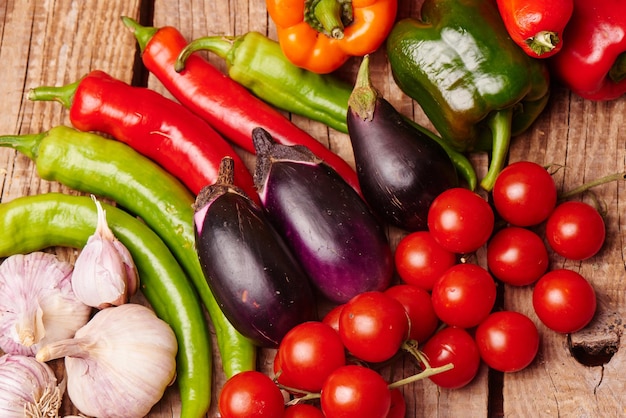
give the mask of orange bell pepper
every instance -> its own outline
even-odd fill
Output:
[[[398,6],[396,0],[266,0],[267,10],[277,29],[278,39],[284,54],[294,65],[320,74],[329,73],[339,68],[352,56],[364,56],[377,50],[385,40],[395,21]]]

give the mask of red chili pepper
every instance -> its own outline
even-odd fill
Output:
[[[612,100],[626,94],[626,2],[622,0],[574,0],[574,12],[564,32],[564,37],[567,41],[562,50],[550,60],[554,77],[582,98],[593,100]]]
[[[57,87],[42,86],[31,90],[29,98],[33,100],[57,100],[70,110],[70,119],[75,128],[82,131],[96,131],[108,134],[120,141],[126,143],[140,153],[154,160],[182,182],[196,195],[204,186],[215,183],[222,158],[228,155],[235,160],[235,181],[250,197],[258,201],[258,197],[251,174],[229,143],[207,123],[185,107],[150,89],[132,86],[101,71],[97,70],[91,72],[79,81],[65,86]]]
[[[147,69],[157,77],[175,98],[206,121],[225,137],[244,149],[253,153],[252,130],[257,127],[261,127],[270,133],[276,142],[287,145],[302,145],[307,147],[316,155],[335,170],[356,190],[360,192],[356,172],[348,163],[309,134],[298,127],[277,110],[255,96],[245,88],[227,76],[200,55],[193,55],[187,59],[184,70],[179,73],[175,71],[176,59],[187,43],[184,37],[176,28],[167,26],[161,28],[143,27],[130,18],[124,18],[125,24],[133,30],[142,51],[142,60]]]
[[[574,4],[573,0],[497,0],[499,10],[507,30],[513,41],[517,44],[530,56],[536,58],[547,58],[554,55],[562,49],[563,43],[563,32],[573,12]]]

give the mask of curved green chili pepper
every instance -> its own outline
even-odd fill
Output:
[[[13,148],[23,153],[35,162],[38,174],[42,179],[59,182],[76,190],[108,198],[112,200],[143,220],[168,246],[196,288],[209,314],[215,329],[224,372],[229,377],[241,371],[254,369],[256,364],[255,346],[232,327],[219,307],[205,279],[195,249],[195,234],[193,226],[193,207],[194,197],[183,184],[155,163],[121,142],[107,139],[96,134],[83,132],[60,125],[44,133],[18,136],[0,136],[0,146]]]
[[[352,91],[352,86],[336,77],[328,74],[318,74],[294,66],[283,54],[278,43],[257,32],[249,32],[240,36],[211,36],[199,38],[190,42],[179,55],[176,64],[176,71],[182,71],[186,59],[196,51],[207,50],[226,60],[229,77],[253,92],[256,96],[282,110],[318,121],[343,133],[348,133],[346,119],[348,108],[348,100]],[[407,118],[420,130],[442,145],[453,162],[458,172],[466,181],[469,188],[473,190],[477,183],[477,177],[473,166],[466,156],[456,150],[428,129]],[[142,31],[148,32],[149,28],[135,27],[135,34],[140,40],[150,34],[142,35]]]
[[[210,405],[212,368],[210,345],[211,341],[203,311],[197,295],[180,266],[166,245],[149,227],[131,215],[113,206],[103,204],[108,224],[116,236],[130,251],[139,273],[141,290],[157,315],[171,326],[178,340],[177,375],[182,407],[181,417],[197,418],[205,415]],[[97,211],[94,202],[88,196],[74,196],[57,193],[49,193],[38,195],[21,197],[0,205],[0,257],[36,251],[51,247],[65,247],[82,248],[97,227]]]

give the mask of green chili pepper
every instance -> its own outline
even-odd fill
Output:
[[[319,74],[296,67],[284,56],[278,43],[257,32],[249,32],[240,36],[211,36],[199,38],[190,42],[181,52],[176,63],[176,71],[182,71],[186,60],[191,54],[200,50],[207,50],[226,60],[229,77],[253,92],[259,98],[282,110],[318,121],[343,133],[348,133],[346,119],[348,108],[348,100],[352,91],[352,86],[336,77],[328,74]],[[466,156],[456,150],[432,132],[419,124],[412,122],[417,128],[442,145],[455,165],[457,171],[467,182],[469,188],[474,189],[477,181],[473,166]],[[135,28],[135,34],[141,42],[143,32],[146,28]]]
[[[177,366],[177,378],[181,399],[181,417],[199,418],[205,415],[210,405],[212,368],[209,331],[197,295],[180,266],[166,245],[149,227],[131,215],[111,205],[103,204],[109,226],[120,241],[129,249],[138,270],[142,292],[158,316],[169,324],[176,335],[178,343]],[[72,196],[59,193],[47,193],[39,195],[21,197],[0,205],[0,257],[7,257],[16,254],[27,253],[51,247],[65,247],[82,248],[97,227],[97,211],[94,202],[88,196]]]
[[[168,246],[193,283],[207,310],[214,326],[225,375],[229,377],[241,371],[254,369],[256,364],[255,346],[233,328],[219,307],[205,279],[195,249],[195,234],[193,226],[193,209],[194,197],[183,184],[155,163],[121,142],[107,139],[96,134],[83,132],[64,126],[60,126],[43,133],[17,136],[0,136],[0,146],[14,148],[34,160],[39,175],[42,179],[59,182],[76,190],[111,199],[144,221]]]
[[[387,40],[387,52],[395,81],[406,94],[418,102],[444,140],[460,151],[470,151],[478,148],[485,142],[490,143],[492,156],[488,173],[480,182],[484,190],[491,190],[496,177],[505,163],[511,137],[525,131],[543,110],[549,98],[549,77],[545,64],[528,56],[511,40],[494,3],[480,0],[426,0],[422,6],[421,20],[406,18],[396,23]]]

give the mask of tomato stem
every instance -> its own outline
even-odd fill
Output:
[[[599,178],[583,184],[573,189],[563,193],[559,194],[559,199],[563,200],[568,198],[582,193],[594,187],[614,181],[625,180],[626,178],[626,172],[619,172]]]
[[[423,353],[417,349],[417,341],[409,340],[403,343],[402,348],[414,356],[420,364],[424,365],[424,370],[416,374],[392,383],[388,385],[389,389],[394,389],[402,386],[452,369],[454,365],[450,363],[437,367],[432,367]]]

